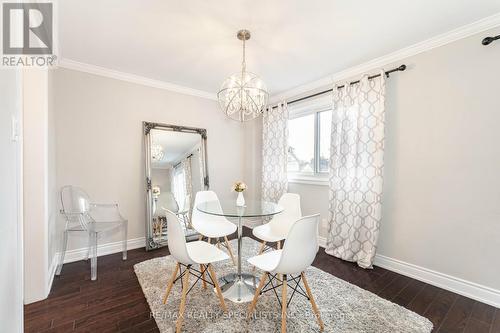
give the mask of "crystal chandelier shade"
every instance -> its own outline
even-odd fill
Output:
[[[164,151],[162,146],[158,144],[153,144],[151,147],[151,156],[153,160],[158,162],[164,159]]]
[[[250,32],[246,30],[240,30],[237,35],[238,39],[242,40],[243,44],[243,55],[242,68],[241,72],[233,74],[224,81],[217,95],[220,106],[224,113],[232,119],[242,122],[256,118],[262,113],[268,102],[269,94],[266,85],[256,74],[246,71],[245,52],[245,41],[250,39]]]

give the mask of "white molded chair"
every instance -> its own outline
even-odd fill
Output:
[[[276,250],[249,258],[248,262],[265,272],[260,279],[260,283],[255,293],[254,298],[248,309],[249,316],[253,313],[259,296],[263,293],[274,289],[280,287],[282,288],[282,298],[278,300],[281,306],[282,314],[281,332],[286,333],[286,320],[287,306],[296,292],[309,299],[321,330],[325,329],[320,314],[306,279],[304,271],[312,264],[319,248],[318,241],[318,236],[319,214],[316,215],[308,216],[302,218],[293,224],[287,237],[282,250]],[[293,291],[290,300],[287,300],[287,287],[293,288]],[[263,285],[269,280],[266,287],[270,284],[274,287],[265,289]],[[305,293],[300,285],[300,281],[302,281],[306,290]],[[293,283],[291,285],[287,284],[289,280]],[[278,283],[274,286],[273,281]]]
[[[208,237],[208,243],[210,243],[212,239],[216,239],[217,246],[220,247],[220,243],[219,238],[223,237],[227,248],[234,265],[236,262],[229,242],[227,236],[236,232],[237,226],[222,216],[217,216],[203,213],[196,208],[200,203],[212,201],[219,202],[219,200],[215,192],[211,191],[199,191],[196,195],[191,219],[191,223],[194,229],[201,234],[200,240],[204,237]],[[222,208],[219,209],[222,213]]]
[[[97,249],[98,239],[101,234],[116,231],[122,232],[122,259],[127,260],[127,220],[122,217],[119,211],[117,204],[99,204],[91,203],[90,199],[86,192],[82,189],[71,185],[61,187],[60,196],[62,208],[60,213],[65,216],[66,222],[65,231],[64,229],[59,263],[55,274],[60,276],[64,260],[69,233],[79,232],[88,234],[88,248],[85,260],[86,261],[91,253],[91,280],[97,280]]]
[[[166,214],[168,230],[168,245],[169,251],[172,256],[177,262],[175,269],[168,283],[165,295],[163,299],[163,304],[166,304],[169,295],[172,287],[178,280],[182,279],[182,294],[179,312],[179,316],[176,323],[176,332],[180,332],[182,324],[186,301],[186,297],[191,288],[189,286],[189,276],[192,275],[197,278],[193,286],[201,279],[203,284],[203,288],[206,289],[206,283],[210,284],[215,287],[221,306],[224,312],[228,312],[214,271],[212,267],[212,263],[228,259],[229,257],[227,254],[213,245],[203,241],[186,242],[184,231],[175,213],[167,210]],[[201,267],[199,271],[192,267],[197,264]],[[204,277],[208,269],[209,281]]]
[[[263,241],[258,254],[261,254],[266,246],[266,243],[271,243],[276,242],[279,250],[281,247],[281,243],[287,236],[291,227],[296,221],[302,217],[300,202],[300,197],[298,194],[290,193],[284,193],[278,202],[279,206],[283,207],[283,212],[273,217],[270,222],[266,223],[266,224],[255,227],[252,232],[254,236]]]

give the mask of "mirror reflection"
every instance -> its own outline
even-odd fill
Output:
[[[183,223],[187,238],[197,235],[191,226],[191,216],[194,194],[204,189],[204,182],[203,143],[201,134],[176,131],[169,131],[161,129],[152,129],[150,133],[151,137],[151,173],[152,208],[151,208],[153,241],[157,243],[166,242],[167,231],[166,210],[174,212]]]

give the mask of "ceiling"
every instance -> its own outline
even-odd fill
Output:
[[[151,132],[152,140],[153,144],[158,144],[163,147],[165,155],[163,159],[159,162],[153,161],[152,166],[155,168],[164,168],[170,166],[174,163],[179,161],[185,155],[193,150],[201,142],[201,138],[199,134],[157,130],[153,129]]]
[[[500,12],[500,0],[354,0],[350,1],[328,0],[276,0],[272,1],[256,0],[183,1],[165,0],[64,0],[59,2],[59,48],[62,58],[99,66],[208,92],[215,93],[226,76],[240,70],[241,56],[241,45],[235,36],[237,30],[244,27],[252,31],[252,37],[247,46],[247,69],[262,76],[273,95],[381,56]]]

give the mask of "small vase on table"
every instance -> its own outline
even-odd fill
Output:
[[[236,205],[241,207],[245,206],[245,201],[244,197],[243,192],[239,192],[237,197],[236,204]]]
[[[245,201],[243,193],[246,189],[247,187],[245,183],[241,181],[239,181],[234,184],[232,190],[238,192],[237,200],[236,201],[236,205],[239,207],[244,207],[245,205]]]

